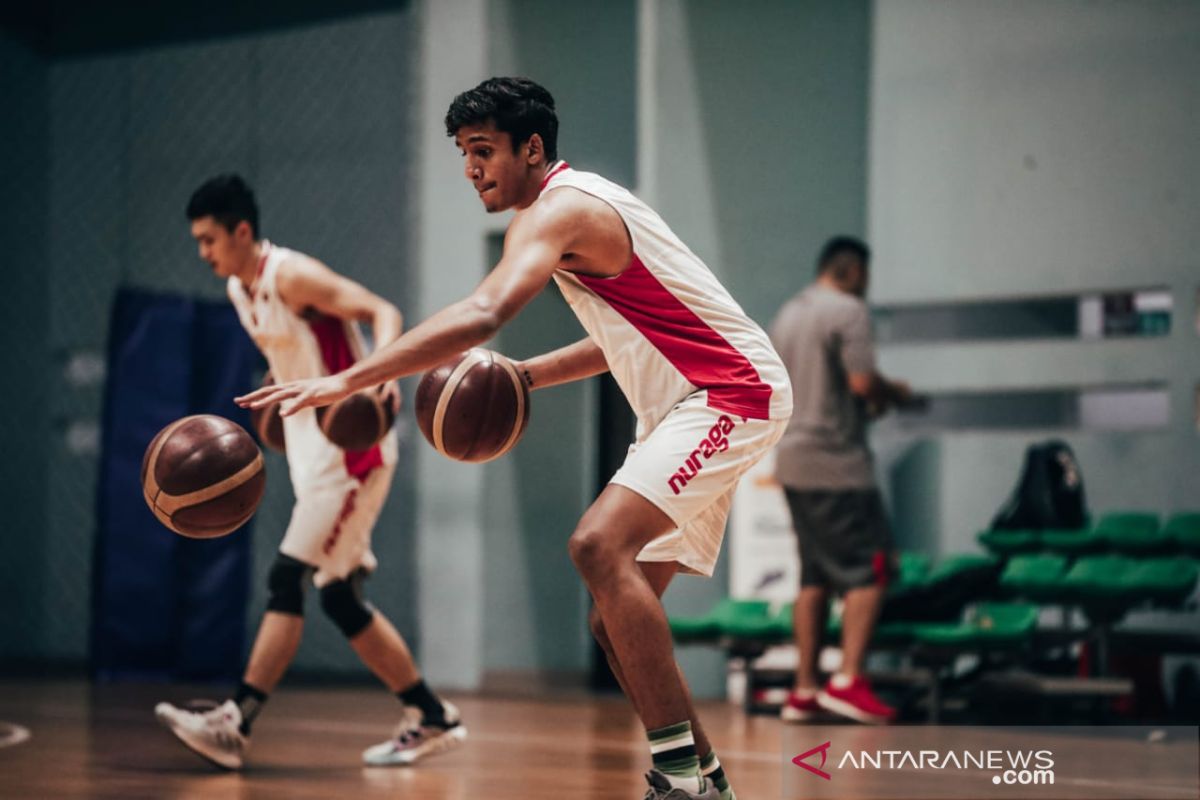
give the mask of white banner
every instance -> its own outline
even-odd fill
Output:
[[[774,457],[773,451],[744,475],[735,495],[731,511],[729,552],[730,562],[730,596],[739,599],[755,598],[788,603],[796,597],[799,584],[799,563],[796,538],[782,487],[773,479]]]

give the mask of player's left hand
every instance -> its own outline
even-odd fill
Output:
[[[394,381],[390,381],[380,386],[380,397],[384,402],[389,404],[392,410],[393,414],[398,414],[402,403],[402,396],[398,382]]]
[[[351,391],[344,377],[338,374],[318,378],[301,380],[263,387],[246,395],[235,398],[235,402],[241,407],[250,408],[261,408],[276,403],[280,403],[280,414],[285,417],[290,416],[305,408],[327,406],[349,395]]]

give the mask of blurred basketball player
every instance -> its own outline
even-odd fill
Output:
[[[365,750],[362,758],[369,765],[406,765],[461,742],[467,735],[454,706],[437,698],[423,682],[406,643],[386,617],[363,599],[363,581],[377,565],[370,544],[372,530],[388,493],[396,463],[397,443],[394,431],[369,450],[354,452],[339,450],[320,430],[313,411],[309,410],[283,419],[286,453],[296,501],[291,519],[268,577],[269,600],[241,683],[233,697],[213,710],[198,713],[160,702],[155,715],[189,747],[225,769],[240,768],[252,723],[296,654],[301,638],[307,582],[317,586],[322,609],[339,628],[362,660],[403,703],[402,719],[393,739]],[[277,380],[288,381],[336,373],[354,364],[365,351],[356,322],[370,322],[377,347],[396,341],[402,330],[402,316],[395,306],[308,256],[259,238],[257,205],[250,187],[237,175],[222,175],[209,180],[193,193],[186,211],[202,259],[223,279],[242,324],[260,348]],[[401,399],[396,382],[388,382],[384,395],[397,411]]]
[[[650,798],[730,800],[734,795],[692,709],[686,685],[674,659],[667,620],[659,598],[676,572],[712,575],[733,493],[740,476],[770,450],[784,430],[792,405],[788,374],[765,333],[749,318],[705,266],[651,209],[624,189],[595,174],[575,171],[556,156],[557,119],[551,94],[526,78],[493,78],[453,99],[445,127],[465,156],[464,170],[488,212],[518,210],[507,230],[502,260],[467,299],[448,307],[345,372],[325,378],[290,383],[252,393],[238,402],[258,407],[279,399],[285,414],[334,401],[355,389],[424,370],[490,338],[553,278],[589,335],[585,340],[519,364],[530,387],[537,389],[611,371],[639,417],[637,437],[623,466],[584,515],[570,539],[569,551],[594,600],[593,630],[647,730],[654,767],[647,775]]]

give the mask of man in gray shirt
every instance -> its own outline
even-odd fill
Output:
[[[799,543],[801,562],[801,589],[794,608],[794,627],[799,656],[796,684],[780,715],[787,721],[807,721],[822,709],[863,722],[882,723],[893,720],[895,712],[874,694],[860,672],[894,562],[891,532],[876,484],[866,428],[869,419],[912,397],[906,384],[887,380],[877,371],[868,309],[864,301],[869,279],[870,249],[858,239],[840,236],[829,241],[819,255],[816,280],[781,307],[769,334],[792,379],[794,404],[792,418],[776,450],[776,477],[784,487]],[[831,591],[844,594],[841,669],[821,688],[818,683],[817,662]]]

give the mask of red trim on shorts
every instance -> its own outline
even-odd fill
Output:
[[[615,277],[600,278],[574,273],[575,277],[645,336],[691,384],[708,392],[708,406],[716,410],[752,419],[769,420],[772,388],[762,380],[756,369],[746,357],[679,299],[648,270],[635,253],[629,267]]]
[[[358,489],[353,487],[347,494],[331,531],[322,544],[322,551],[326,556],[330,555],[340,538],[345,520],[354,512]]]
[[[890,581],[891,570],[889,569],[888,554],[883,551],[877,551],[874,555],[872,561],[872,570],[874,579],[874,583],[882,588],[886,588]]]
[[[347,328],[348,322],[332,316],[321,314],[316,314],[306,321],[317,341],[324,366],[329,374],[335,374],[353,365],[356,359],[351,348]],[[348,473],[363,483],[372,470],[383,465],[381,448],[378,443],[366,450],[358,451],[343,450],[344,463]]]

